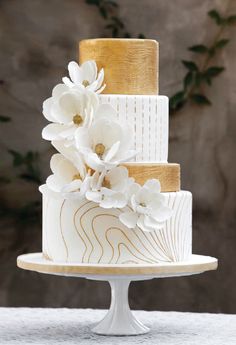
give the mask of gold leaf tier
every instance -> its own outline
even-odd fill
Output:
[[[133,162],[131,163],[127,163],[123,164],[128,170],[129,176],[134,178],[136,182],[142,185],[149,179],[159,179],[161,186],[161,192],[175,192],[180,191],[180,165],[173,163],[139,163]]]
[[[106,87],[103,93],[108,94],[146,95],[158,95],[158,80],[159,48],[158,42],[154,40],[144,39],[90,39],[81,41],[79,45],[79,60],[80,64],[88,60],[95,60],[99,69],[104,68],[105,72],[105,79]]]

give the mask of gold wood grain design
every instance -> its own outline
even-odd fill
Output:
[[[93,244],[86,232],[82,224],[82,219],[87,212],[86,210],[80,217],[79,219],[80,227],[82,230],[85,236],[88,240],[91,246],[91,250],[89,256],[89,258],[92,252],[93,252],[94,248]],[[84,258],[86,254],[86,250],[83,256],[83,259],[82,259],[84,263]],[[88,204],[91,203],[93,202],[88,202]],[[89,249],[86,246],[87,250]]]
[[[88,201],[86,202],[76,210],[74,214],[73,219],[74,226],[78,235],[82,241],[85,247],[82,258],[82,263],[84,263],[84,258],[85,254],[88,249],[87,245],[85,241],[81,235],[76,225],[76,217],[79,211],[85,206],[89,203],[91,202]]]
[[[99,69],[104,68],[105,72],[105,76],[104,79],[106,86],[103,92],[105,94],[119,94],[142,95],[158,95],[158,62],[159,46],[157,41],[145,39],[92,39],[81,41],[79,47],[79,59],[80,63],[90,60],[95,60]]]
[[[159,254],[157,248],[155,248],[155,247],[147,234],[141,230],[141,227],[140,229],[137,225],[136,228],[146,239],[149,243],[152,248]],[[135,233],[138,238],[141,243],[142,241],[138,235],[136,230],[136,233]],[[143,243],[144,248],[148,251],[148,250],[144,244]],[[132,211],[131,207],[127,206],[127,208],[128,208]],[[164,260],[158,259],[158,263],[159,261],[163,261]],[[151,234],[150,232],[149,235]],[[120,211],[121,213],[121,210]],[[161,247],[160,248],[161,250]]]
[[[63,232],[62,225],[62,214],[63,208],[65,204],[66,200],[63,200],[60,210],[60,230],[62,238],[66,251],[66,263],[68,260],[68,256],[69,254],[67,245],[65,239]]]
[[[131,251],[131,249],[124,243],[122,242],[118,244],[118,248],[119,256],[116,261],[116,265],[117,264],[121,255],[121,246],[124,246],[127,250],[128,252],[129,250],[130,254],[138,258],[139,260],[138,256],[134,255]],[[146,260],[140,259],[144,262],[153,264],[157,261],[151,260]]]
[[[135,178],[136,182],[142,185],[149,179],[159,179],[161,186],[161,192],[175,192],[180,190],[180,165],[173,163],[147,163],[130,162],[121,164],[128,169],[129,176]]]
[[[96,220],[101,217],[108,217],[104,223],[106,227],[109,223],[109,217],[116,219],[119,223],[119,216],[111,213],[101,213],[100,207],[92,202],[87,202],[82,205],[75,211],[73,220],[75,228],[85,247],[83,254],[82,262],[92,263],[91,258],[92,253],[96,253],[95,260],[98,263],[102,262],[105,251],[102,238],[107,241],[112,251],[111,257],[109,263],[114,261],[115,250],[114,245],[116,246],[116,262],[120,261],[121,249],[123,245],[134,259],[130,261],[151,263],[171,261],[181,261],[184,255],[189,252],[189,240],[190,236],[189,231],[192,231],[189,227],[189,207],[188,203],[192,200],[188,196],[188,194],[183,194],[180,198],[176,197],[178,193],[172,193],[168,198],[167,204],[174,210],[174,214],[171,219],[167,221],[163,229],[149,233],[144,233],[138,227],[132,231],[132,236],[137,240],[130,238],[128,233],[118,226],[111,226],[106,229],[101,226],[97,227]],[[115,231],[119,231],[125,239],[125,242],[118,240],[119,236],[113,235],[114,242],[110,240],[110,234]],[[68,252],[61,223],[62,211],[65,201],[64,201],[61,207],[60,218],[61,234],[67,250],[67,259],[68,257]],[[94,252],[95,248],[94,244],[96,241],[101,249],[100,254],[98,251]],[[84,225],[83,222],[83,217],[86,217],[90,225]],[[76,217],[78,217],[79,227],[77,225]],[[94,210],[95,214],[88,214]],[[87,227],[90,226],[90,235]],[[82,212],[83,207],[87,208]],[[80,210],[82,214],[78,216]],[[88,248],[87,240],[90,245]],[[121,210],[116,211],[121,213]],[[87,258],[85,261],[85,255]]]
[[[147,260],[140,259],[137,255],[136,255],[129,250],[132,255],[138,259],[143,261],[144,262],[150,263],[154,263],[157,261],[155,260],[149,259],[146,255],[141,252],[131,241],[122,229],[118,227],[113,226],[113,227],[108,228],[106,231],[107,236],[106,236],[108,239],[108,232],[110,232],[112,230],[117,230],[121,232],[122,234],[134,249],[142,256]],[[114,246],[113,248],[113,255],[109,263],[111,263],[114,257]],[[124,242],[119,242],[118,245],[122,244],[128,249]],[[120,257],[120,253],[119,251],[119,255],[116,261],[116,263],[117,263]],[[151,252],[147,250],[152,257],[153,257],[152,253]],[[140,241],[142,245],[143,245],[142,241]],[[116,217],[115,215],[114,217]],[[110,241],[109,242],[110,244]]]
[[[149,250],[142,241],[137,234],[138,233],[134,233],[137,238],[141,244],[150,255],[150,256],[154,258],[153,260],[149,258],[141,252],[140,251],[130,240],[123,230],[119,228],[123,235],[130,244],[130,245],[134,247],[136,251],[144,257],[147,259],[145,260],[141,259],[137,257],[137,259],[141,260],[145,262],[157,262],[158,260]],[[91,219],[91,224],[93,233],[102,250],[102,254],[99,256],[98,263],[100,263],[104,253],[104,249],[102,244],[96,234],[94,224],[95,220],[99,217],[103,217],[105,216],[112,217],[118,220],[119,221],[118,217],[112,214],[106,213],[100,213],[102,214],[98,214],[92,218]],[[81,228],[86,235],[87,239],[88,238],[90,237],[86,234],[86,228],[85,230],[82,224],[82,218],[86,215],[92,210],[101,208],[98,205],[91,207],[84,212],[80,217],[80,224]],[[93,250],[94,252],[94,246],[91,240],[89,239],[90,242],[92,246],[92,249],[89,254],[88,261],[89,263]],[[111,241],[107,242],[112,246],[110,242]],[[84,261],[84,256],[83,258],[83,263]],[[112,227],[113,229],[116,227]],[[105,236],[107,237],[107,233]]]

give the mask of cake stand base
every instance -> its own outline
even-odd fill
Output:
[[[130,281],[126,279],[116,279],[109,281],[111,288],[111,303],[110,308],[106,315],[92,330],[94,333],[102,335],[137,335],[144,334],[149,332],[149,328],[144,325],[135,318],[130,309],[128,301],[128,290],[130,283]]]
[[[128,289],[131,281],[146,280],[156,278],[183,276],[191,275],[211,270],[215,270],[218,264],[217,259],[210,256],[192,255],[191,259],[185,262],[159,263],[161,264],[143,265],[127,264],[123,265],[115,264],[110,265],[106,264],[86,264],[68,263],[54,262],[46,260],[41,253],[34,253],[18,256],[17,261],[18,267],[28,270],[51,274],[75,277],[81,277],[94,280],[108,281],[111,287],[111,303],[110,308],[106,315],[92,330],[94,333],[104,335],[138,335],[147,333],[149,329],[135,318],[130,309],[128,299]]]

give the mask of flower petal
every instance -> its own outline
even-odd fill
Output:
[[[160,181],[156,179],[150,179],[144,184],[144,188],[145,187],[153,191],[154,192],[159,193],[161,192],[161,188]]]
[[[173,214],[173,210],[168,207],[164,206],[161,206],[155,213],[154,215],[152,212],[152,217],[157,221],[162,223],[163,222],[167,221]]]
[[[81,184],[82,186],[82,181],[80,179],[76,179],[67,184],[62,187],[61,192],[64,193],[69,193],[80,190]]]
[[[138,218],[138,214],[135,214],[137,213],[130,211],[132,212],[126,212],[122,213],[119,215],[119,219],[123,224],[129,228],[135,228]]]
[[[52,112],[53,98],[51,97],[47,99],[43,102],[43,111],[42,111],[45,118],[49,121],[54,122],[55,120],[52,114]]]
[[[62,80],[65,85],[69,87],[73,87],[74,85],[74,83],[67,77],[63,77]]]
[[[63,131],[65,131],[65,126],[61,124],[51,123],[44,128],[42,132],[42,137],[43,139],[52,141],[53,140],[59,140],[63,138],[60,138],[60,136]]]
[[[103,158],[105,162],[108,162],[112,160],[115,155],[116,155],[118,151],[120,146],[120,142],[118,140],[117,142],[113,144],[109,150],[104,156]]]
[[[85,62],[81,65],[82,77],[82,83],[85,80],[89,82],[89,84],[93,83],[96,79],[97,75],[97,66],[94,60],[90,60]]]
[[[99,192],[91,191],[87,191],[86,194],[86,198],[90,201],[92,201],[96,203],[100,203],[102,196]]]
[[[68,65],[68,67],[69,75],[73,83],[77,84],[81,84],[83,80],[82,79],[82,73],[81,69],[78,64],[74,61],[71,61]]]

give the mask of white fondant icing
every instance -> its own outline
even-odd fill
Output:
[[[144,161],[167,162],[168,156],[168,97],[164,96],[142,95],[117,95],[105,94],[99,96],[101,103],[107,103],[112,105],[117,111],[119,120],[123,123],[128,122],[132,125],[134,133],[134,149],[139,152],[135,158],[136,161]]]
[[[185,191],[164,193],[165,203],[173,210],[173,214],[170,220],[166,221],[163,229],[152,232],[143,232],[137,227],[133,230],[126,228],[119,220],[119,215],[121,211],[118,209],[105,209],[101,208],[95,203],[85,200],[82,201],[57,199],[45,194],[43,196],[43,251],[46,257],[54,261],[65,261],[70,262],[112,264],[117,263],[121,264],[128,263],[151,263],[188,260],[192,251],[192,193]]]

